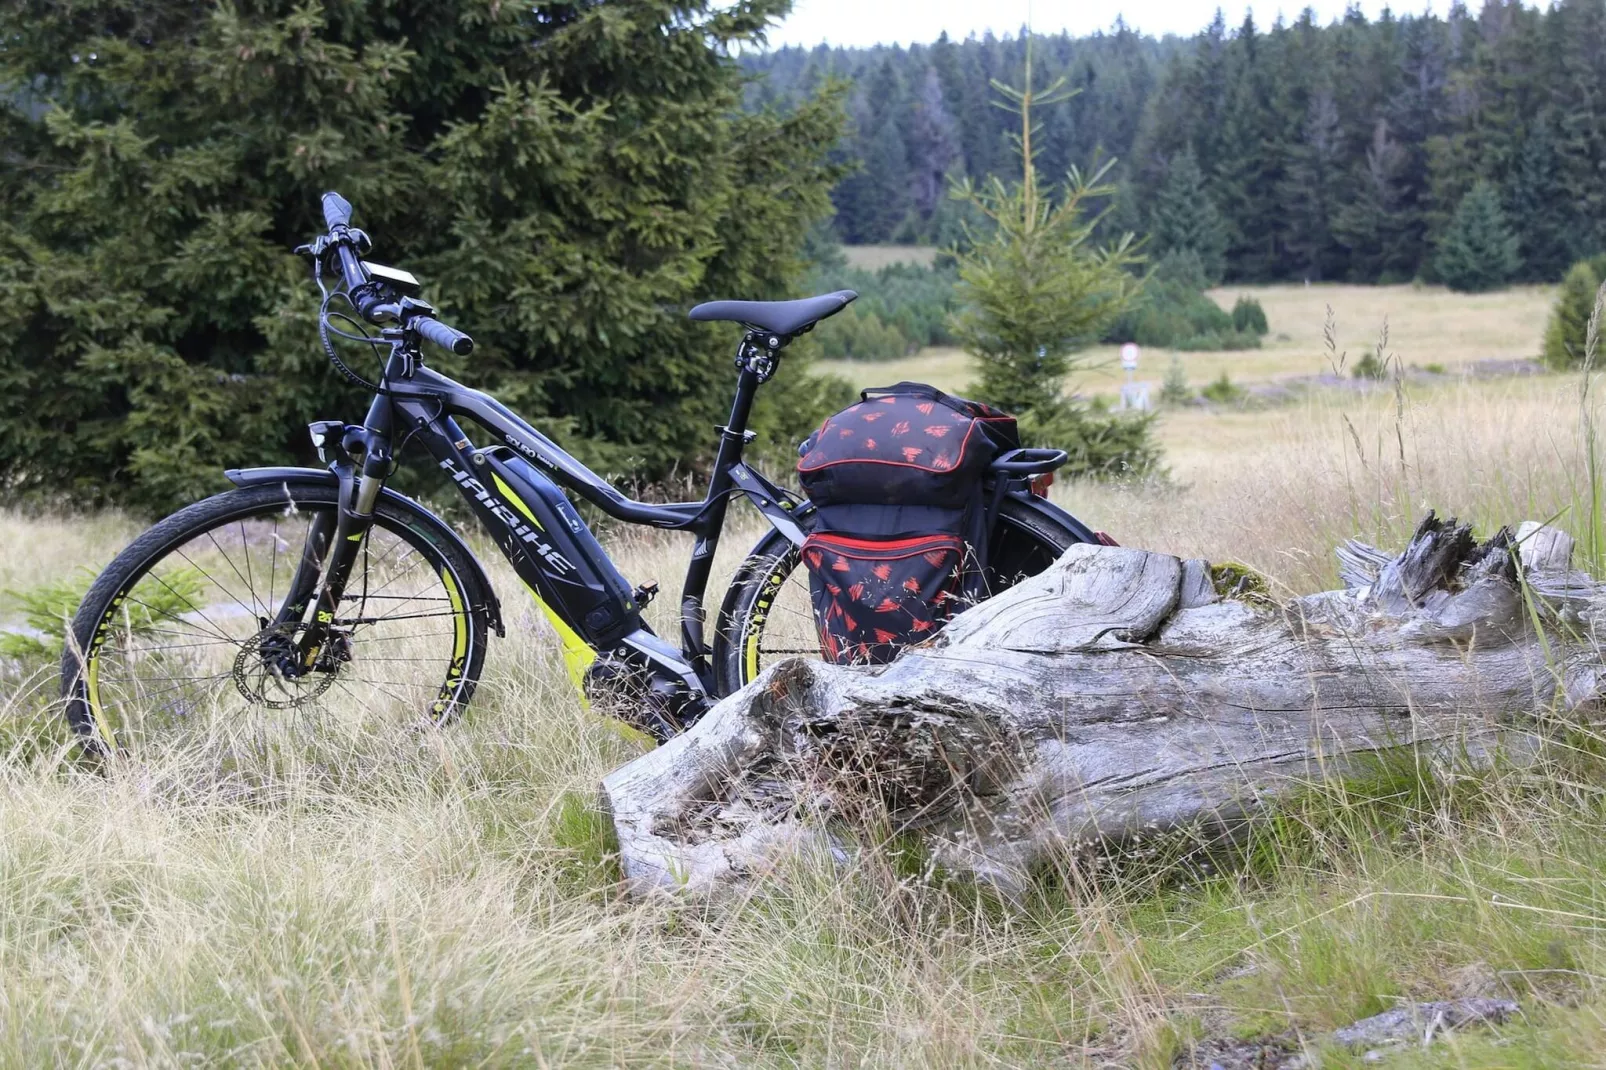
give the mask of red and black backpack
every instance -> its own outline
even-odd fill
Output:
[[[926,384],[905,382],[862,392],[861,401],[829,417],[800,448],[799,479],[816,508],[817,524],[802,546],[823,657],[841,663],[886,663],[904,646],[927,639],[979,589],[986,558],[982,483],[989,464],[999,453],[1021,445],[1014,417],[989,406],[946,394]]]

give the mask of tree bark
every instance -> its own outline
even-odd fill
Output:
[[[1430,514],[1398,557],[1353,541],[1338,550],[1346,588],[1276,604],[1252,577],[1159,553],[1098,545],[1074,545],[1053,567],[955,618],[938,638],[881,668],[844,667],[802,659],[783,661],[719,704],[686,734],[620,768],[602,782],[627,879],[636,890],[675,886],[710,889],[739,883],[800,850],[846,854],[857,823],[919,835],[936,864],[1012,889],[1044,854],[1097,840],[1185,826],[1227,826],[1303,784],[1353,768],[1359,756],[1404,747],[1480,761],[1501,741],[1530,743],[1549,716],[1590,716],[1600,702],[1601,660],[1592,628],[1602,606],[1602,587],[1571,568],[1572,540],[1533,522],[1477,544],[1468,527]]]

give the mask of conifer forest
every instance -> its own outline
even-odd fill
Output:
[[[1355,9],[1328,25],[1309,12],[1269,26],[1218,16],[1191,39],[1148,37],[1121,24],[1093,37],[1035,36],[1033,62],[1040,85],[1063,77],[1076,96],[1043,114],[1036,144],[1044,173],[1060,175],[1114,157],[1119,189],[1103,226],[1150,236],[1150,255],[1191,248],[1213,278],[1240,281],[1444,282],[1458,289],[1483,290],[1518,281],[1558,281],[1572,263],[1606,248],[1606,5],[1599,0],[1566,0],[1546,8],[1493,0],[1476,9],[1455,3],[1444,15],[1384,12],[1374,20]],[[950,242],[959,235],[957,206],[947,197],[950,176],[981,177],[1010,170],[1012,117],[994,106],[993,80],[1018,81],[1025,56],[1024,36],[988,37],[910,47],[782,49],[748,58],[750,107],[798,103],[835,78],[850,82],[850,130],[836,148],[840,160],[857,166],[833,191],[836,233],[846,242]]]

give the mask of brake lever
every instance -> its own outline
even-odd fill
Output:
[[[293,252],[297,255],[308,255],[319,260],[340,243],[349,241],[359,256],[363,256],[372,251],[372,243],[365,231],[347,226],[342,228],[338,235],[333,233],[321,235],[309,243],[298,246]]]

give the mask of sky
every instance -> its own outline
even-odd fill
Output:
[[[1116,0],[1107,4],[1080,0],[794,0],[793,13],[769,34],[771,46],[796,45],[811,47],[823,42],[844,46],[865,46],[880,43],[930,43],[945,29],[951,38],[962,39],[973,32],[980,35],[990,29],[997,35],[1014,34],[1029,20],[1037,32],[1082,35],[1108,28],[1119,14],[1132,28],[1157,36],[1171,33],[1189,37],[1207,25],[1220,5],[1230,27],[1241,22],[1246,9],[1253,9],[1257,24],[1269,26],[1281,12],[1291,22],[1307,4],[1302,0],[1236,0]],[[1345,0],[1310,0],[1322,23],[1342,15]],[[1384,6],[1376,0],[1367,0],[1360,7],[1371,18]],[[1422,4],[1395,3],[1396,10],[1419,10]]]

